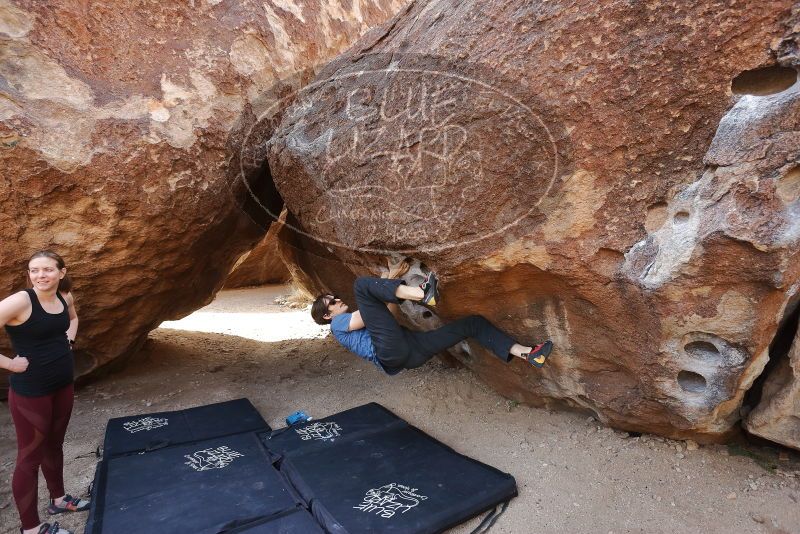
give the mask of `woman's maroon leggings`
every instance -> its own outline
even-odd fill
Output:
[[[61,389],[48,395],[35,397],[27,397],[16,394],[10,389],[8,397],[9,405],[16,432],[18,449],[16,465],[12,480],[12,491],[20,517],[23,529],[31,529],[40,524],[38,509],[38,473],[40,465],[46,481],[51,500],[65,495],[63,483],[63,442],[72,411],[74,397],[72,384]]]

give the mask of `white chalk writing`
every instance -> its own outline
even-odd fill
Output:
[[[244,455],[225,446],[221,446],[216,448],[210,448],[197,451],[189,455],[185,455],[188,461],[184,463],[197,471],[204,471],[212,469],[219,469],[224,468],[231,464],[235,458],[243,457]]]
[[[168,420],[164,418],[144,417],[144,418],[132,421],[129,421],[123,424],[124,429],[129,432],[132,433],[138,432],[143,430],[148,431],[168,425]]]
[[[368,490],[361,504],[353,507],[366,513],[373,513],[378,516],[384,518],[390,518],[399,513],[405,513],[418,505],[429,497],[418,494],[418,489],[395,483],[390,483],[375,489]]]
[[[340,436],[342,429],[336,422],[316,422],[302,428],[295,429],[302,440],[328,440],[333,441],[335,437]]]

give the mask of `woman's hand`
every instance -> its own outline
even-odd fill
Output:
[[[17,355],[17,356],[10,360],[6,369],[14,373],[21,373],[26,371],[28,367],[29,363],[27,358],[22,356]]]

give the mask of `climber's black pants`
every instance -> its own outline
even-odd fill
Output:
[[[402,369],[409,369],[421,366],[435,355],[467,338],[475,338],[479,343],[505,362],[510,362],[513,357],[509,351],[515,341],[480,315],[473,315],[459,319],[434,330],[422,332],[409,330],[401,326],[387,308],[386,303],[400,303],[394,293],[404,281],[365,277],[360,277],[355,281],[354,288],[355,297],[363,321],[371,337],[377,356],[389,374],[395,374]]]

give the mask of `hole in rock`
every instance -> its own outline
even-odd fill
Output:
[[[425,310],[422,314],[423,317],[427,319],[428,318],[432,317],[432,312]]]
[[[690,217],[690,216],[689,212],[685,211],[680,211],[675,214],[675,215],[673,219],[676,224],[683,224],[687,223]]]
[[[790,203],[800,199],[800,166],[795,166],[779,179],[776,191],[779,198],[786,203]]]
[[[677,378],[679,385],[684,391],[692,393],[702,393],[705,391],[707,384],[705,378],[701,375],[694,372],[683,370],[678,373]]]
[[[745,71],[734,78],[731,85],[731,89],[734,94],[763,96],[778,93],[792,86],[797,80],[797,71],[791,68],[783,67],[778,65]]]
[[[706,360],[711,359],[717,359],[720,355],[720,351],[713,343],[706,341],[692,341],[684,346],[685,352],[696,359]]]
[[[645,221],[645,227],[648,232],[653,232],[662,226],[667,219],[668,216],[667,211],[667,202],[659,202],[654,204],[653,204],[648,207]]]
[[[760,376],[754,381],[753,385],[746,394],[742,405],[754,408],[761,400],[764,385],[767,379],[774,371],[780,367],[780,362],[787,358],[793,342],[797,333],[800,320],[800,299],[788,307],[784,319],[780,324],[775,336],[770,344],[769,351],[769,360]]]

